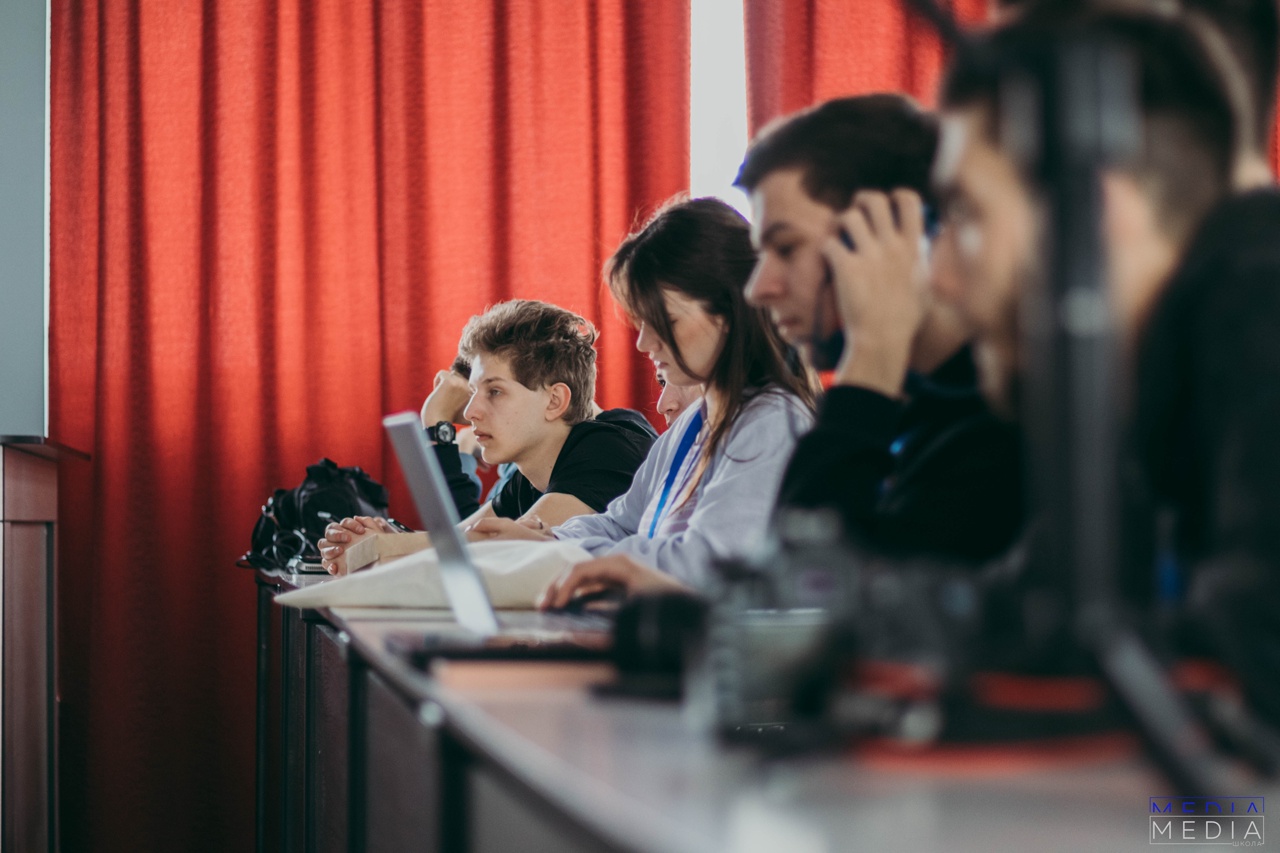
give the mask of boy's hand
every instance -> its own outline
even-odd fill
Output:
[[[462,414],[471,397],[471,391],[468,385],[468,380],[451,370],[441,370],[436,375],[432,392],[425,400],[420,415],[424,428],[432,426],[442,421],[458,424],[467,422]]]
[[[469,541],[483,541],[499,539],[521,539],[535,541],[548,541],[554,539],[549,528],[526,524],[506,518],[486,517],[477,521],[464,530]]]
[[[322,566],[331,574],[342,576],[347,573],[345,553],[353,544],[379,532],[388,533],[397,532],[385,519],[375,517],[357,516],[343,519],[338,522],[332,522],[326,526],[324,537],[318,543]]]
[[[465,427],[457,431],[456,441],[460,454],[468,454],[475,457],[479,466],[487,471],[491,466],[483,460],[482,451],[475,437],[474,429],[470,427]],[[426,425],[432,425],[439,421],[434,421]]]

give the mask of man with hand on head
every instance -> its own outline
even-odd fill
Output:
[[[1022,514],[1016,434],[991,414],[976,391],[968,327],[952,307],[934,300],[929,287],[930,172],[937,143],[936,120],[904,96],[881,94],[837,99],[786,118],[762,131],[748,151],[736,183],[749,194],[753,211],[752,237],[760,256],[746,292],[749,302],[769,309],[782,334],[815,368],[834,368],[834,384],[822,400],[815,429],[800,440],[781,485],[777,508],[829,508],[839,511],[849,538],[857,545],[892,555],[927,555],[979,562],[1005,551],[1021,527]]]
[[[421,415],[450,484],[463,477],[452,418],[462,417],[471,424],[487,464],[514,463],[518,470],[493,499],[464,513],[464,529],[485,518],[513,519],[546,530],[572,517],[601,511],[613,498],[626,491],[657,436],[640,413],[613,409],[607,419],[593,415],[596,371],[595,328],[584,318],[546,302],[514,300],[497,305],[471,320],[463,330],[458,352],[470,367],[466,384],[457,371],[442,371]],[[357,538],[369,532],[391,532],[379,519],[357,518],[329,525],[320,546],[323,563],[333,573],[344,574],[343,553]]]

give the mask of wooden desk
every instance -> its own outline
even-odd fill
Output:
[[[392,630],[421,628],[446,614],[418,612],[409,620],[398,614],[334,609],[312,627],[311,718],[304,725],[307,762],[303,775],[303,843],[283,849],[375,851],[633,851],[637,853],[754,853],[900,849],[916,851],[1061,850],[1135,850],[1148,848],[1148,798],[1164,788],[1142,760],[1126,754],[1044,768],[980,767],[941,769],[914,762],[839,757],[765,765],[747,750],[726,748],[689,727],[676,705],[594,699],[587,687],[608,674],[604,666],[579,664],[448,662],[428,676],[384,652],[383,639]],[[325,689],[345,689],[346,718],[335,709],[343,702],[316,696],[328,666],[345,666],[344,680],[330,679]],[[337,736],[343,721],[347,732],[345,748],[316,742]],[[343,816],[326,814],[344,799],[331,793],[340,787],[346,801]],[[334,651],[316,654],[315,643],[330,644]]]
[[[60,849],[58,757],[59,733],[57,626],[57,584],[58,466],[66,459],[88,460],[85,454],[38,436],[0,436],[0,679],[0,847],[6,850],[54,853]]]
[[[278,593],[322,582],[324,577],[274,572],[258,572],[258,631],[256,753],[256,851],[344,850],[345,844],[322,843],[322,839],[345,839],[347,809],[345,799],[346,760],[347,670],[334,627],[317,612],[278,607],[273,600]]]
[[[349,744],[362,738],[350,730],[355,726],[362,732],[362,710],[366,676],[363,658],[348,659],[346,638],[325,612],[279,607],[272,601],[278,593],[325,582],[328,576],[260,571],[256,573],[258,614],[257,704],[256,715],[255,844],[256,851],[348,851],[351,830],[349,796],[352,768],[348,754]],[[417,611],[411,624],[422,626],[433,618],[452,621],[448,611]]]

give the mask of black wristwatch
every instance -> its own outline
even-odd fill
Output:
[[[426,428],[426,434],[428,439],[438,444],[453,444],[456,438],[456,428],[451,422],[445,421],[440,421],[434,425]]]

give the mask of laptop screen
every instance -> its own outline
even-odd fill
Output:
[[[426,527],[438,556],[441,581],[458,623],[472,632],[485,636],[497,633],[499,624],[481,575],[471,559],[464,536],[458,528],[460,519],[433,449],[428,442],[417,413],[405,412],[384,417],[383,423],[397,456],[422,522]]]

